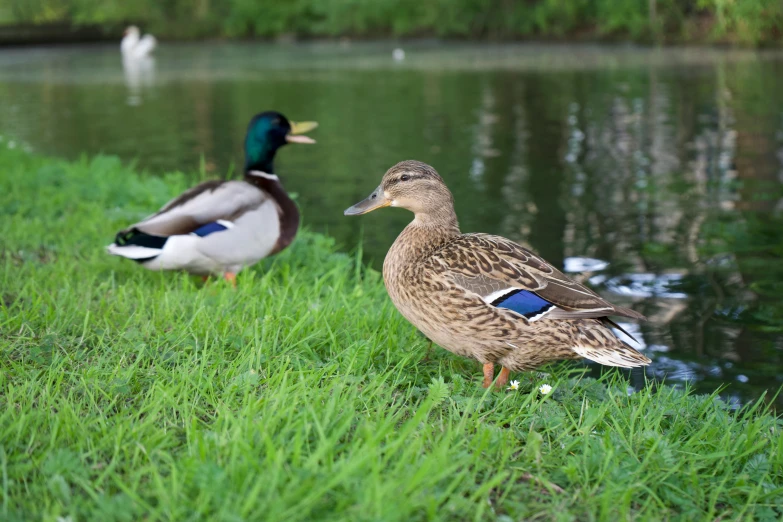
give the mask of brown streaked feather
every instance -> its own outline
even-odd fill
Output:
[[[484,234],[462,234],[443,245],[432,258],[443,268],[451,272],[455,283],[482,296],[505,287],[511,287],[534,292],[564,311],[553,311],[551,318],[562,318],[573,316],[573,312],[579,313],[579,317],[587,318],[614,315],[644,320],[644,316],[630,309],[613,305],[585,286],[571,279],[531,251],[505,238]]]
[[[482,274],[473,276],[469,276],[459,273],[451,274],[451,277],[456,284],[463,288],[482,296],[486,296],[504,289],[509,286],[502,282]]]

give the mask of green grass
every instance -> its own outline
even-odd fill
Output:
[[[362,267],[359,256],[338,253],[331,239],[305,231],[286,252],[242,273],[236,291],[220,280],[205,284],[184,274],[150,272],[102,252],[116,230],[160,205],[184,186],[185,176],[173,174],[163,178],[140,175],[110,156],[66,162],[3,149],[0,153],[0,349],[0,520],[277,520],[779,520],[783,513],[783,442],[781,421],[759,404],[734,412],[714,396],[694,396],[664,385],[629,395],[622,375],[610,371],[601,382],[585,378],[566,363],[549,367],[549,375],[518,376],[523,384],[518,392],[487,392],[479,387],[480,366],[436,348],[427,360],[427,342],[392,308],[377,272]],[[545,381],[555,390],[543,397],[536,388]]]

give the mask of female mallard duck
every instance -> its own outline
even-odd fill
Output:
[[[549,361],[583,357],[608,366],[633,367],[649,364],[649,359],[624,343],[613,334],[608,317],[613,315],[644,319],[640,313],[611,304],[586,287],[572,280],[532,252],[503,237],[481,234],[461,234],[453,205],[453,197],[441,178],[431,166],[415,161],[404,161],[387,170],[380,185],[369,197],[346,210],[345,215],[360,215],[387,206],[407,208],[416,217],[400,234],[387,254],[383,266],[384,283],[394,304],[403,316],[434,342],[458,355],[474,357],[484,365],[484,388],[492,383],[495,362],[503,366],[495,384],[504,387],[511,371],[529,370]]]
[[[288,143],[316,143],[313,139],[299,134],[317,127],[315,122],[292,123],[279,113],[270,111],[256,115],[249,124],[245,141],[245,169],[244,180],[213,180],[202,183],[188,190],[162,207],[158,212],[118,233],[114,243],[108,247],[109,253],[135,260],[146,268],[153,270],[184,270],[198,275],[221,274],[233,284],[238,271],[286,248],[293,241],[299,226],[299,211],[285,191],[274,172],[272,163],[277,149]]]

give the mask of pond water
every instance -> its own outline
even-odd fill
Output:
[[[276,167],[287,188],[296,194],[307,226],[334,236],[346,251],[362,242],[366,259],[376,266],[411,215],[398,209],[356,218],[342,217],[345,208],[369,194],[389,166],[406,158],[434,164],[454,192],[462,230],[501,234],[528,245],[618,303],[632,306],[650,318],[648,324],[623,326],[635,334],[654,363],[646,372],[672,383],[692,382],[697,391],[710,392],[725,384],[722,396],[739,405],[783,385],[783,65],[781,53],[591,46],[405,44],[405,60],[392,59],[393,42],[325,44],[162,44],[154,60],[123,66],[117,45],[0,50],[0,132],[3,142],[66,157],[102,152],[119,155],[154,173],[177,169],[197,175],[200,166],[217,177],[241,164],[244,127],[255,112],[275,108],[295,120],[317,119],[316,146],[289,146],[279,153]],[[643,372],[632,372],[632,383],[643,383]]]

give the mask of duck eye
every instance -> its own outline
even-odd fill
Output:
[[[400,177],[401,182],[402,181],[408,181],[410,178],[410,176],[406,174],[405,174]]]

